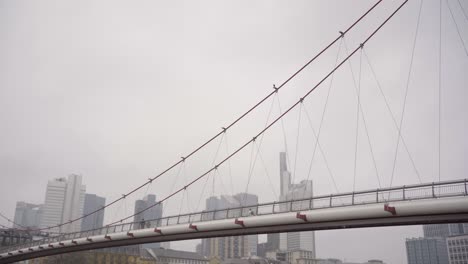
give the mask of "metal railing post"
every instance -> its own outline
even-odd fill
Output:
[[[355,194],[353,191],[352,196],[352,205],[354,205]]]
[[[377,188],[376,195],[376,203],[380,202],[379,201],[379,191]]]
[[[403,187],[403,191],[402,189],[403,193],[403,199],[405,202],[406,198],[405,189],[405,184]]]
[[[466,178],[464,182],[465,192],[465,196],[468,195],[467,184],[467,180]]]
[[[435,194],[434,186],[434,182],[433,181],[431,186],[432,190],[432,197],[435,198],[436,197]]]
[[[313,198],[312,200],[312,197],[309,201],[309,209],[312,209]]]
[[[329,207],[332,207],[332,199],[333,195],[331,194],[329,198]]]

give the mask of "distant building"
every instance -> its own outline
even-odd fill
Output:
[[[270,251],[266,252],[266,257],[267,259],[271,259],[281,261],[286,262],[288,258],[288,252],[284,251]]]
[[[280,152],[280,201],[305,199],[313,196],[313,190],[312,181],[308,181],[304,180],[297,184],[291,183],[291,174],[288,170],[287,165],[287,158],[285,152]],[[276,246],[278,243],[280,249],[289,251],[294,250],[304,250],[313,252],[313,258],[315,258],[315,236],[313,231],[305,231],[301,232],[295,232],[283,233],[279,235],[279,243],[276,241],[277,237],[272,235],[271,240],[272,246]],[[293,204],[293,209],[295,208],[298,210],[309,207],[308,201],[303,203],[297,203]],[[280,208],[280,210],[284,210],[288,208]],[[283,207],[289,206],[285,204]]]
[[[81,230],[90,230],[100,228],[103,226],[104,216],[104,209],[103,209],[86,217],[82,219]],[[105,206],[105,198],[98,196],[94,194],[85,194],[84,207],[83,211],[83,215],[89,214]]]
[[[267,234],[267,241],[265,247],[265,251],[275,251],[280,249],[280,233],[271,233]]]
[[[328,258],[330,259],[310,259],[302,258],[297,260],[296,264],[300,263],[301,264],[384,264],[386,263],[381,260],[369,260],[366,262],[344,262],[338,259]]]
[[[57,225],[61,223],[76,219],[83,215],[84,200],[86,187],[82,183],[82,176],[78,175],[70,175],[67,179],[63,178],[54,179],[49,181],[47,187],[45,201],[40,226],[44,228]],[[81,219],[72,223],[64,225],[60,228],[54,228],[49,231],[53,232],[75,232],[80,231],[81,225]]]
[[[40,222],[42,215],[42,209],[43,205],[39,204],[34,204],[23,202],[17,202],[15,212],[14,219],[14,223],[18,224],[18,226],[12,226],[15,228],[29,228],[34,229],[40,227]]]
[[[26,231],[18,229],[8,228],[6,229],[0,228],[0,249],[14,245],[30,242],[32,242],[34,238],[34,236],[30,231]]]
[[[184,251],[168,249],[157,248],[145,249],[149,255],[159,264],[209,264],[209,259],[197,253],[193,252]]]
[[[144,196],[142,200],[136,200],[135,203],[134,214],[135,212],[134,221],[137,225],[139,229],[147,228],[151,226],[151,220],[162,218],[163,208],[162,204],[158,204],[156,199],[156,195],[152,194],[147,194],[149,195]],[[161,243],[151,243],[149,244],[142,244],[141,247],[144,248],[157,248],[161,247]],[[143,213],[138,213],[143,211]]]
[[[257,244],[257,256],[265,258],[266,256],[266,252],[268,251],[267,248],[267,242],[263,243],[261,243]]]
[[[330,258],[328,259],[317,259],[317,264],[343,264],[343,262],[341,260],[337,259]]]
[[[201,250],[204,256],[212,257],[216,256],[223,260],[234,258],[239,258],[253,256],[257,255],[258,235],[249,235],[247,236],[221,237],[202,239]],[[256,195],[245,193],[240,193],[233,196],[227,195],[223,195],[219,198],[215,197],[209,197],[206,201],[206,211],[219,210],[244,206],[254,205],[258,204],[258,198]],[[214,219],[223,217],[223,212],[221,211],[212,217],[216,218]]]
[[[120,252],[113,252],[98,250],[93,250],[91,251],[87,251],[67,253],[68,254],[55,255],[37,258],[25,261],[29,264],[50,264],[54,263],[81,264],[101,264],[108,263],[131,264],[156,264],[156,261],[149,257],[143,257],[136,255],[128,254]]]
[[[457,223],[455,224],[440,224],[424,225],[423,228],[424,237],[429,238],[434,237],[445,238],[450,236],[454,236],[468,233],[468,224]]]
[[[408,264],[449,264],[448,257],[447,248],[446,243],[444,238],[414,238],[410,239],[407,239],[406,242],[407,260]]]
[[[293,264],[314,264],[316,263],[315,259],[315,255],[314,252],[305,250],[292,250],[294,251],[289,251],[287,255],[287,262]]]
[[[464,264],[468,263],[468,235],[462,235],[458,236],[448,237],[447,240],[448,255],[449,261],[450,264]]]
[[[257,257],[247,257],[249,258],[233,259],[229,259],[222,261],[222,264],[286,264],[288,263],[269,259],[268,259]]]
[[[150,220],[162,218],[163,208],[162,204],[157,204],[156,195],[152,194],[148,194],[141,200],[136,200],[135,202],[135,206],[134,211],[136,215],[134,217],[134,222],[137,223],[141,223],[145,222],[145,226],[148,225]],[[152,207],[151,208],[143,212],[144,213],[136,214],[148,208],[150,207]]]

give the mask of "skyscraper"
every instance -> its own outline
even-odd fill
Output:
[[[95,211],[105,206],[105,198],[98,196],[94,194],[89,194],[85,194],[84,204],[83,215],[86,215]],[[104,210],[101,210],[88,216],[82,219],[81,230],[90,230],[102,227],[104,219]]]
[[[465,231],[466,224],[461,223],[458,223],[454,224],[440,224],[424,225],[423,228],[424,237],[436,237],[445,238],[449,236],[453,236],[468,233],[468,230]]]
[[[62,178],[55,179],[48,182],[43,212],[40,226],[43,228],[52,226],[78,218],[83,215],[83,211],[85,191],[86,187],[82,183],[82,176],[73,174],[68,176],[68,179]],[[53,232],[75,232],[80,231],[81,225],[81,219],[72,223],[64,225],[60,228],[54,228],[50,230]]]
[[[223,260],[227,259],[253,256],[257,254],[258,235],[250,235],[246,236],[222,237],[203,239],[200,248],[203,255],[211,257],[216,256]],[[258,204],[258,198],[256,195],[245,193],[240,193],[233,196],[227,195],[223,195],[219,198],[217,197],[209,197],[206,201],[206,211],[219,210],[243,206],[255,205]],[[220,212],[220,218],[222,217],[223,211]]]
[[[449,261],[450,264],[463,264],[468,263],[468,235],[461,235],[457,236],[448,237],[447,240],[448,255]]]
[[[139,226],[138,228],[142,229],[150,226],[150,221],[156,219],[162,218],[163,208],[162,204],[157,204],[156,195],[152,194],[147,194],[149,195],[144,196],[142,200],[135,200],[135,206],[134,211],[136,215],[134,217],[134,222]],[[144,248],[157,248],[161,247],[160,243],[151,243],[149,244],[142,244],[141,247]],[[142,211],[143,213],[137,214]],[[148,208],[148,210],[144,211],[144,210]]]
[[[144,196],[142,200],[136,200],[135,202],[135,206],[134,211],[136,215],[134,217],[134,222],[138,223],[145,222],[149,220],[157,219],[162,217],[163,209],[163,208],[162,204],[157,204],[156,197],[157,196],[153,194],[149,194],[145,196]],[[138,213],[146,209],[146,208],[150,208],[142,213],[138,214],[136,213]]]
[[[291,174],[288,170],[287,165],[287,157],[285,152],[280,152],[280,201],[304,199],[312,197],[313,191],[312,181],[308,180],[304,180],[297,184],[291,182]],[[280,240],[279,245],[282,250],[305,250],[313,252],[315,258],[315,236],[313,231],[305,231],[303,232],[297,232],[283,233],[279,235]],[[302,204],[295,204],[296,207],[302,207]],[[306,203],[308,207],[308,202],[306,202]],[[276,237],[272,237],[273,240]]]
[[[445,239],[441,238],[413,238],[406,240],[406,244],[407,258],[408,264],[449,264],[447,248],[446,244]]]
[[[14,226],[14,228],[38,228],[40,225],[40,221],[42,213],[42,209],[43,205],[33,204],[28,203],[24,202],[17,202],[15,212],[14,219],[14,223],[18,224],[18,226]]]
[[[449,263],[449,253],[452,259],[454,252],[449,252],[447,248],[449,237],[458,236],[467,232],[466,224],[456,223],[454,224],[443,224],[423,225],[424,238],[419,238],[407,239],[406,243],[408,263],[411,264],[433,263],[442,264]]]

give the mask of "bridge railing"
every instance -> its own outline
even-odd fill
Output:
[[[149,228],[154,228],[180,224],[226,219],[232,219],[254,215],[267,215],[279,213],[348,206],[423,199],[463,196],[468,196],[467,179],[461,180],[412,185],[344,193],[318,196],[295,200],[275,202],[252,205],[246,205],[234,208],[196,212],[171,216],[139,222],[124,223],[90,230],[49,236],[48,238],[14,246],[3,250],[2,252],[8,252],[23,248],[28,248],[36,246],[98,235],[103,235],[120,232],[127,232],[140,229]]]

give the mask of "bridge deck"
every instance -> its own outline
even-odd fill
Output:
[[[468,221],[468,201],[467,180],[414,185],[314,197],[306,199],[269,203],[212,211],[205,211],[156,219],[140,223],[128,223],[105,227],[98,229],[52,236],[42,240],[10,247],[2,251],[0,255],[0,263],[5,263],[37,257],[75,251],[116,246],[174,240],[233,235],[310,230],[373,226],[401,225],[448,222]]]

